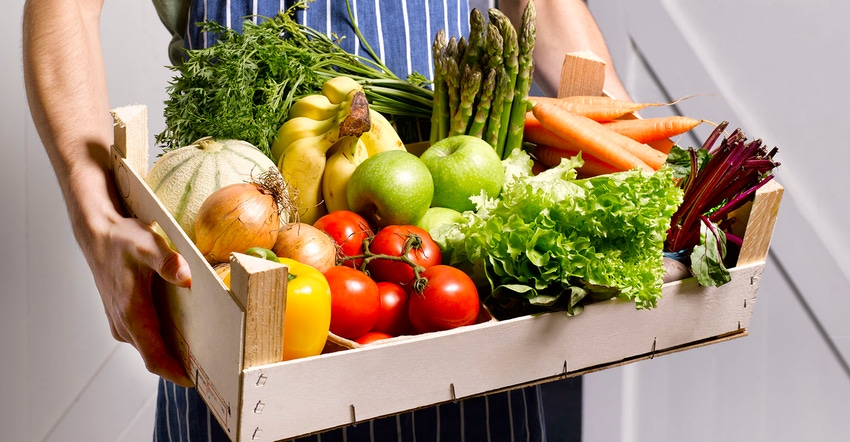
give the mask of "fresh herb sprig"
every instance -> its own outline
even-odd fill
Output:
[[[265,18],[258,23],[248,20],[243,23],[241,33],[214,22],[201,23],[202,30],[217,35],[217,42],[206,49],[187,50],[184,62],[169,68],[176,74],[167,87],[168,98],[164,110],[166,129],[156,136],[157,143],[167,150],[187,145],[204,136],[240,139],[252,143],[270,156],[270,146],[292,103],[302,96],[320,92],[324,81],[338,75],[348,75],[362,84],[371,108],[393,120],[430,119],[434,94],[427,86],[427,79],[417,74],[404,81],[387,69],[380,61],[348,53],[341,48],[337,38],[320,33],[295,21],[294,17],[296,10],[307,8],[309,1],[302,0],[273,18]]]

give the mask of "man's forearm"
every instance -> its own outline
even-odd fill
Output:
[[[107,169],[112,134],[106,81],[99,39],[99,18],[102,5],[102,0],[28,0],[25,6],[23,28],[23,60],[27,95],[33,119],[65,196],[73,225],[79,241],[86,241],[80,235],[97,227],[85,224],[98,222],[97,216],[89,215],[113,213],[110,207],[96,206],[110,202]]]
[[[605,90],[617,98],[628,99],[629,97],[615,70],[605,41],[593,17],[582,0],[535,0],[535,6],[537,10],[535,51],[534,51],[535,81],[547,95],[555,96],[558,90],[562,65],[565,53],[587,50],[592,51],[606,62],[606,73]],[[521,21],[522,12],[528,0],[500,1],[500,7],[517,27]]]

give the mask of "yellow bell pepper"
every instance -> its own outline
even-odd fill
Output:
[[[288,360],[317,355],[321,353],[325,345],[329,330],[331,310],[331,294],[329,285],[323,274],[313,267],[289,258],[279,258],[280,263],[289,267],[289,276],[287,287],[286,308],[284,318],[283,360]]]
[[[289,360],[321,354],[326,342],[329,330],[331,310],[331,294],[329,285],[323,274],[313,267],[289,258],[278,258],[279,262],[287,266],[289,274],[286,293],[286,304],[284,317],[283,360]],[[230,274],[228,265],[215,268],[225,285],[230,289]]]

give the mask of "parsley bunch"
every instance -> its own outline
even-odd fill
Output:
[[[166,129],[156,136],[156,141],[165,151],[190,144],[205,136],[243,140],[251,143],[270,156],[270,147],[293,102],[306,95],[320,92],[325,79],[347,74],[362,84],[372,108],[393,120],[431,119],[433,92],[426,87],[427,80],[419,74],[405,80],[400,79],[379,61],[345,52],[334,39],[296,22],[293,17],[297,9],[307,7],[307,1],[300,1],[286,11],[256,23],[245,21],[241,33],[214,22],[201,23],[202,30],[217,35],[217,42],[207,48],[187,51],[183,64],[169,68],[176,73],[168,85],[164,113]]]

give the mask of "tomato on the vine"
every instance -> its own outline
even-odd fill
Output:
[[[380,297],[377,284],[367,275],[361,271],[353,268],[339,265],[327,270],[324,274],[330,287],[331,297],[331,314],[329,331],[341,337],[354,340],[370,331],[378,319],[380,306]]]
[[[369,243],[369,251],[373,254],[379,254],[397,257],[407,256],[416,265],[426,268],[441,264],[442,260],[442,254],[438,245],[424,229],[410,225],[393,225],[385,227],[378,231]],[[409,263],[381,258],[376,258],[369,261],[367,267],[371,277],[376,281],[384,281],[396,283],[405,288],[409,291],[415,277],[414,269]]]
[[[477,289],[471,278],[462,271],[454,267],[446,265],[438,265],[426,269],[421,275],[426,281],[424,287],[419,291],[411,291],[408,303],[409,317],[414,330],[418,333],[446,330],[462,326],[474,324],[478,318],[480,305]]]
[[[378,320],[371,330],[374,332],[380,332],[388,334],[392,336],[397,336],[409,333],[411,328],[408,312],[408,295],[405,289],[394,283],[382,281],[377,283],[379,291],[381,302]]]
[[[331,236],[340,247],[341,252],[344,257],[358,256],[363,254],[363,242],[365,238],[372,237],[373,233],[367,221],[361,216],[355,212],[344,210],[338,210],[329,213],[321,217],[313,223],[313,226],[325,232]],[[361,260],[345,260],[342,264],[349,267],[359,267]]]
[[[355,340],[358,344],[364,345],[380,340],[392,338],[393,336],[382,332],[370,331]]]

